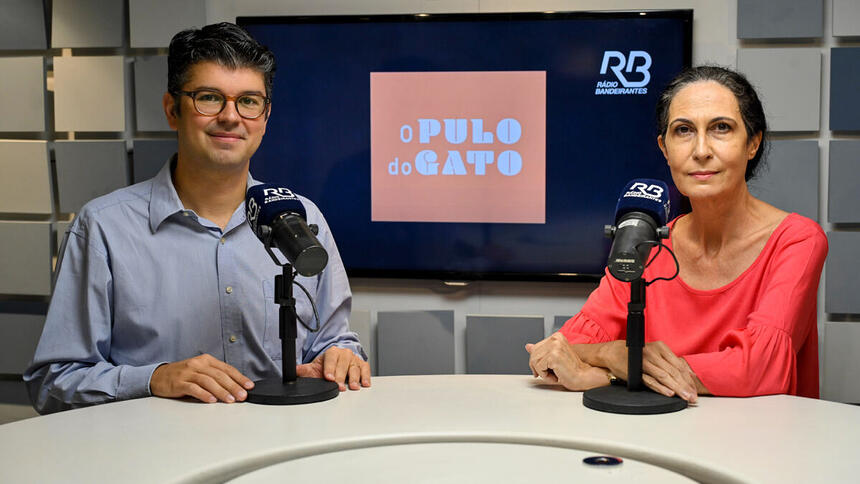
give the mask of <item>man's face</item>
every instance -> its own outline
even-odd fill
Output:
[[[266,126],[268,116],[264,115],[254,119],[243,118],[238,114],[234,101],[228,100],[220,113],[213,116],[202,115],[195,109],[193,99],[185,94],[179,97],[179,109],[175,110],[173,95],[165,94],[163,102],[169,126],[178,132],[179,158],[183,162],[203,169],[226,170],[247,167],[250,159],[260,145]],[[231,98],[246,94],[266,94],[263,74],[250,68],[230,69],[214,62],[204,61],[193,65],[190,69],[189,81],[182,87],[182,91],[195,91],[204,89],[217,91]]]

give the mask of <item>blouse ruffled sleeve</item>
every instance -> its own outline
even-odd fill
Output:
[[[581,311],[566,322],[560,331],[571,344],[598,343],[606,342],[625,338],[626,332],[627,304],[629,300],[629,287],[605,273],[597,289],[591,293]]]

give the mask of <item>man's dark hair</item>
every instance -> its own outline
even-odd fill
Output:
[[[178,93],[188,81],[191,67],[198,62],[212,61],[230,69],[251,68],[263,74],[267,98],[271,98],[272,82],[276,67],[274,55],[269,49],[258,42],[244,29],[232,23],[224,22],[205,26],[200,29],[190,29],[179,32],[172,39],[169,46],[168,61],[168,79],[167,90],[174,96],[176,113],[178,115],[179,99]]]
[[[759,147],[753,158],[748,161],[744,179],[748,181],[756,175],[766,150],[769,145],[766,118],[762,104],[753,86],[742,74],[723,67],[710,65],[704,65],[685,69],[669,83],[659,96],[656,108],[657,131],[665,140],[669,119],[669,107],[676,94],[683,88],[690,84],[705,81],[714,81],[731,91],[735,97],[747,132],[748,140],[760,132],[762,136]]]

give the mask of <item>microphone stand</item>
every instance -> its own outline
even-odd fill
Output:
[[[339,393],[339,387],[336,382],[315,378],[298,378],[296,371],[296,341],[297,337],[296,312],[296,302],[292,292],[294,275],[292,266],[288,263],[281,264],[271,251],[267,242],[266,249],[278,265],[282,266],[282,274],[275,276],[275,300],[279,306],[279,335],[281,339],[282,355],[282,378],[271,378],[255,382],[254,388],[248,391],[247,402],[272,405],[288,405],[310,403],[327,400],[337,397]]]
[[[631,295],[628,307],[626,345],[628,349],[628,378],[626,387],[614,383],[607,386],[595,388],[584,392],[583,403],[586,407],[603,412],[626,414],[657,414],[674,412],[687,408],[687,402],[679,397],[667,397],[644,387],[642,380],[642,354],[645,343],[644,326],[644,311],[646,303],[646,281],[640,277],[631,281]]]

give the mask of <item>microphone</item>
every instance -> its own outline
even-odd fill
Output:
[[[649,244],[644,242],[668,238],[669,230],[665,225],[668,219],[669,207],[668,187],[663,181],[651,179],[634,179],[626,185],[619,198],[616,208],[615,225],[606,225],[604,230],[607,237],[613,238],[607,264],[610,274],[620,281],[629,282],[641,278],[647,258],[654,244]]]
[[[313,276],[320,273],[326,266],[328,259],[327,252],[315,236],[318,231],[317,225],[306,224],[306,211],[304,205],[290,189],[270,184],[262,184],[249,187],[246,196],[246,217],[252,230],[265,245],[267,250],[270,250],[270,245],[278,248],[301,276]]]

